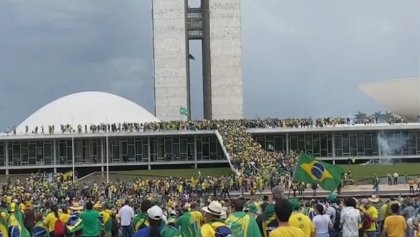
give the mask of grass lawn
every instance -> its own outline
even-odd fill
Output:
[[[375,173],[380,177],[385,177],[387,173],[392,173],[397,172],[401,178],[406,174],[410,176],[415,176],[420,175],[420,163],[399,163],[397,164],[392,164],[386,165],[382,164],[362,165],[339,165],[347,171],[351,170],[353,178],[356,180],[360,180],[372,178]]]
[[[351,170],[353,178],[357,181],[359,180],[363,180],[372,178],[375,173],[381,177],[385,177],[388,172],[394,174],[392,173],[396,172],[402,177],[406,174],[411,176],[415,176],[420,175],[420,163],[401,163],[399,164],[385,165],[381,164],[363,165],[340,165],[346,171]],[[163,169],[149,170],[127,171],[114,171],[113,174],[132,176],[162,176],[185,177],[197,176],[199,170],[202,176],[208,176],[231,175],[232,171],[228,168],[200,168],[198,169]]]
[[[198,169],[163,169],[149,170],[127,171],[118,171],[112,172],[119,175],[140,176],[160,176],[185,177],[198,176],[198,171],[202,172],[201,173],[201,176],[212,176],[229,175],[233,174],[230,168],[200,168]]]

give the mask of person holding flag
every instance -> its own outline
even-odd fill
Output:
[[[133,222],[133,229],[134,233],[135,233],[140,230],[149,226],[149,222],[147,219],[147,210],[151,208],[153,205],[151,201],[147,199],[146,199],[142,201],[140,207],[140,213],[139,213],[134,217]]]
[[[232,231],[232,237],[262,237],[256,221],[248,214],[243,211],[245,201],[242,199],[234,199],[231,203],[234,211],[224,222],[229,226]]]
[[[307,183],[316,184],[326,190],[333,191],[337,189],[341,182],[341,175],[345,172],[341,167],[330,164],[316,160],[315,158],[309,155],[302,153],[296,168],[293,179],[294,182],[303,182]]]
[[[11,236],[24,237],[30,237],[30,235],[28,231],[24,226],[23,217],[23,213],[19,210],[16,209],[16,203],[12,202],[10,206],[10,210],[11,214],[9,216],[8,221],[8,225],[9,231]]]
[[[175,225],[176,228],[180,229],[182,237],[199,237],[200,235],[200,230],[203,220],[203,216],[201,212],[197,211],[190,211],[191,205],[187,203],[182,207],[182,215],[176,220]],[[194,202],[192,206],[194,210],[197,204],[195,203]]]

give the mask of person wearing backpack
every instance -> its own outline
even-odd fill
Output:
[[[253,218],[248,214],[243,211],[245,201],[242,199],[234,199],[231,203],[234,212],[224,221],[230,228],[232,233],[232,237],[262,237],[258,227],[257,223],[254,218]]]
[[[230,229],[221,218],[221,217],[224,213],[224,211],[222,205],[217,201],[213,201],[207,206],[202,208],[203,213],[204,211],[204,216],[205,224],[202,225],[201,230],[200,228],[201,237],[229,237],[233,234],[232,233]]]
[[[158,206],[154,205],[156,206],[153,206],[147,210],[147,218],[150,225],[147,227],[140,229],[136,234],[135,232],[134,237],[181,237],[181,235],[180,231],[176,228],[169,226],[165,225],[163,222],[163,218],[164,218],[162,209]]]
[[[65,232],[64,223],[63,224],[61,220],[59,220],[59,216],[58,209],[56,205],[52,205],[50,209],[51,211],[45,218],[43,224],[48,227],[49,235],[51,237],[53,237],[64,236]]]

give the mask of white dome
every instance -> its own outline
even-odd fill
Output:
[[[122,97],[107,93],[101,92],[81,92],[68,95],[60,98],[44,106],[38,110],[21,123],[17,128],[17,133],[25,133],[25,126],[29,127],[30,132],[36,127],[44,126],[46,132],[49,126],[53,124],[57,132],[62,124],[69,124],[76,128],[78,124],[85,125],[97,125],[103,123],[125,123],[123,122],[134,123],[156,122],[160,121],[149,112],[135,103]]]
[[[420,78],[407,78],[409,79],[404,79],[384,81],[375,82],[367,84],[361,85],[359,88],[365,93],[376,101],[381,104],[394,113],[404,117],[412,121],[417,121],[420,115]]]

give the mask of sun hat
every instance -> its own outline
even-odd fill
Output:
[[[73,201],[72,206],[69,207],[70,210],[76,211],[80,211],[84,209],[82,206],[81,207],[79,202],[74,202]]]
[[[365,205],[370,203],[369,199],[365,198],[361,199],[360,203],[361,205]]]
[[[380,201],[378,200],[380,200],[378,196],[374,195],[373,195],[369,198],[368,199],[369,201],[373,203],[376,203]]]
[[[149,218],[155,220],[161,220],[163,215],[163,212],[161,208],[155,205],[155,206],[152,207],[148,209],[147,213]]]
[[[210,214],[215,216],[219,216],[223,215],[223,208],[221,204],[217,201],[211,201],[209,205],[202,208],[203,211]]]

